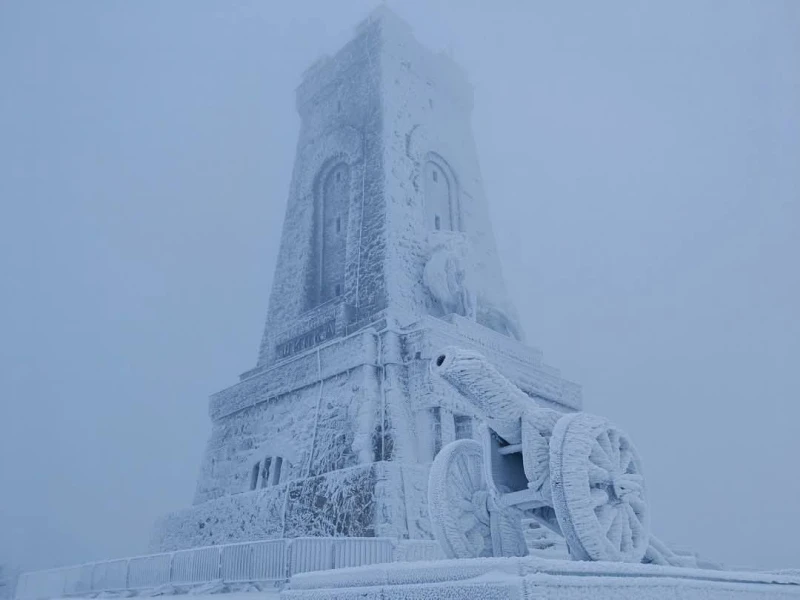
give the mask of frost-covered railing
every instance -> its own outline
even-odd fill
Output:
[[[400,541],[389,538],[296,538],[241,543],[197,548],[173,552],[91,563],[82,565],[22,573],[19,578],[15,596],[17,600],[39,600],[92,593],[151,589],[170,584],[177,587],[198,585],[209,582],[240,583],[254,582],[283,583],[294,573],[390,562],[397,560],[416,560],[442,557],[437,542],[420,540]]]

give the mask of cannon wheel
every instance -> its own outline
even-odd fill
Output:
[[[488,489],[483,468],[482,447],[476,440],[459,440],[449,444],[441,450],[432,464],[429,477],[428,505],[433,532],[448,558],[472,558],[493,556],[490,520],[487,503],[488,499]]]
[[[438,454],[431,467],[429,479],[428,505],[433,532],[448,558],[470,558],[500,556],[525,556],[528,552],[520,520],[520,514],[510,509],[501,509],[490,498],[484,468],[482,444],[474,440],[459,440],[448,445]]]
[[[561,418],[554,427],[550,445],[551,488],[556,517],[574,559],[585,560],[640,563],[648,548],[650,537],[649,509],[646,502],[646,492],[639,456],[628,437],[605,419],[586,413],[572,413]]]

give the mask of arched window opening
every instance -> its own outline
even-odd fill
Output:
[[[272,457],[268,457],[264,459],[263,467],[261,474],[261,487],[263,488],[267,486],[268,478],[272,461]]]
[[[251,470],[250,479],[250,490],[254,490],[280,484],[282,471],[283,458],[279,456],[267,457],[262,461],[259,461],[254,464]]]
[[[315,266],[312,270],[313,288],[309,298],[310,308],[342,295],[344,281],[348,220],[350,197],[350,170],[347,164],[341,163],[328,170],[324,175],[317,191],[317,202],[315,214]]]
[[[258,479],[261,465],[259,460],[252,468],[250,479],[250,490],[255,490],[257,486]]]
[[[282,457],[275,457],[272,471],[271,476],[270,485],[277,485],[280,483],[281,477],[282,464],[283,460]]]
[[[436,162],[430,160],[425,163],[424,178],[425,223],[428,230],[441,231],[441,230],[450,231],[458,229],[456,225],[456,211],[455,207],[453,183],[446,173],[443,167]]]

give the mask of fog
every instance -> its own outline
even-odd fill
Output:
[[[637,443],[648,477],[654,531],[664,539],[729,564],[800,568],[800,323],[800,2],[565,2],[389,1],[424,44],[451,53],[475,86],[474,130],[504,274],[531,344],[544,350],[546,361],[583,386],[585,408],[618,422]],[[269,2],[263,1],[18,2],[0,3],[0,559],[32,568],[144,553],[155,517],[190,504],[209,425],[206,399],[255,364],[280,235],[299,125],[293,95],[303,70],[323,53],[333,53],[352,36],[353,28],[376,4],[374,0]]]

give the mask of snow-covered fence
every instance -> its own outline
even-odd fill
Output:
[[[198,548],[175,552],[172,556],[172,565],[170,583],[178,585],[191,585],[221,579],[223,575],[221,571],[221,547],[217,546]]]
[[[41,571],[27,572],[20,575],[15,596],[17,600],[37,600],[110,591],[151,589],[167,584],[190,586],[220,580],[227,583],[266,582],[277,583],[284,582],[294,573],[390,562],[397,560],[417,560],[441,557],[435,541],[400,541],[389,538],[294,538],[241,543],[228,545],[212,546]]]
[[[259,542],[221,546],[221,566],[226,582],[278,581],[285,577],[287,570],[287,540],[271,540]]]
[[[342,538],[333,540],[333,568],[340,568],[357,566],[380,563],[392,562],[394,557],[394,549],[392,544],[386,544],[384,540],[379,538],[356,539]]]
[[[170,582],[172,554],[158,554],[154,555],[137,557],[129,559],[128,564],[128,578],[127,589],[141,589],[151,587],[156,587]]]
[[[292,573],[298,573],[310,571],[324,570],[333,568],[332,549],[330,542],[330,538],[298,538],[293,540],[289,548],[290,562],[290,569]]]
[[[296,538],[291,541],[290,556],[291,572],[295,573],[373,564],[393,561],[395,544],[392,539],[382,538]]]
[[[128,561],[124,559],[120,560],[115,560],[103,563],[99,563],[93,566],[90,571],[91,575],[91,589],[96,590],[125,590],[127,585]]]
[[[87,569],[83,566],[78,566],[64,569],[64,591],[68,594],[79,594],[85,591],[91,590],[91,573],[88,573],[87,579]]]

